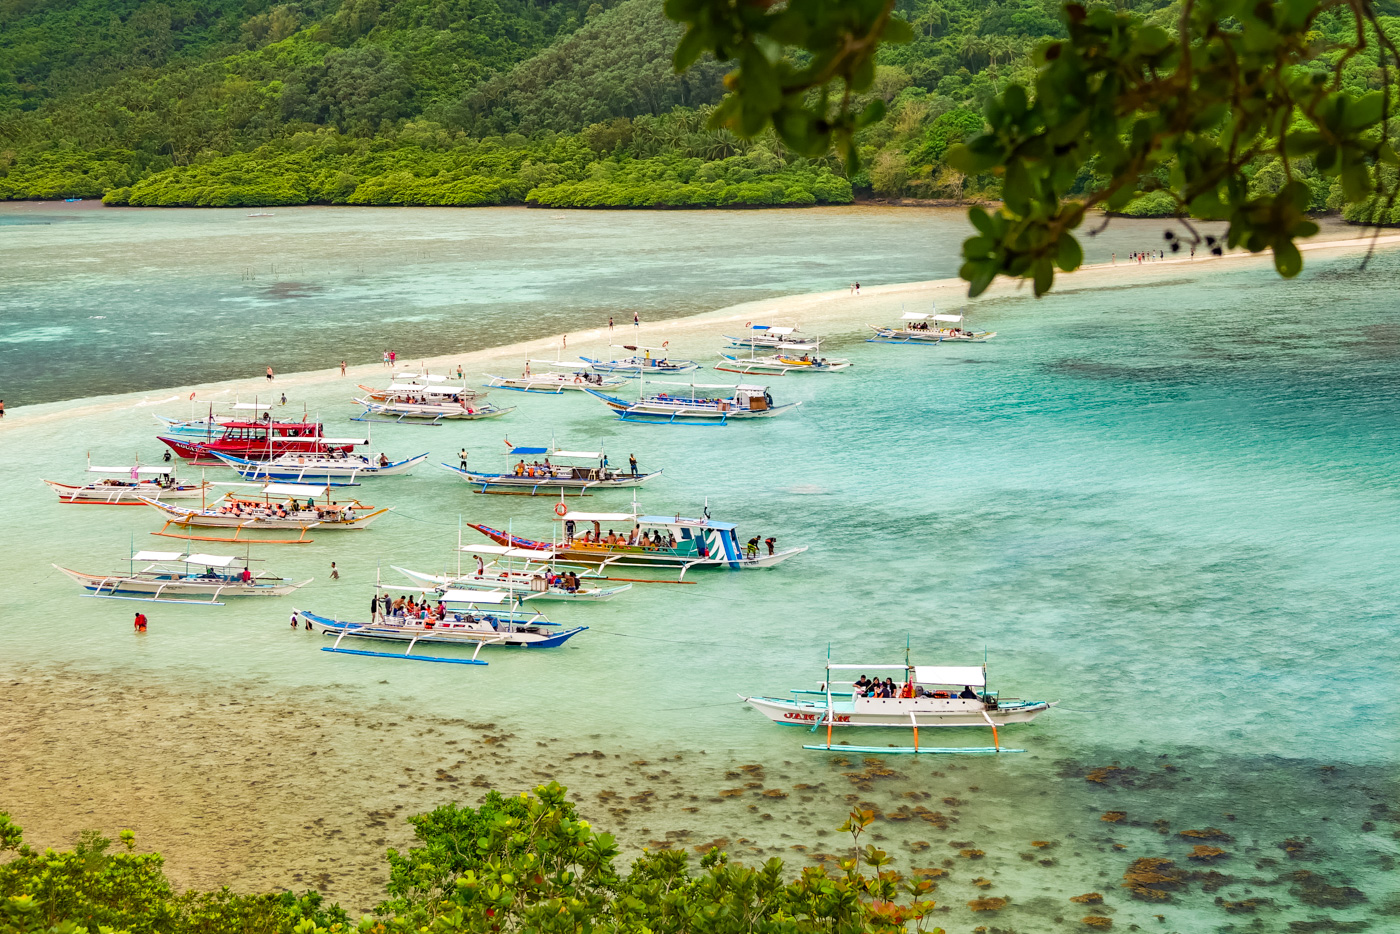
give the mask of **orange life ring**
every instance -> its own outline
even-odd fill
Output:
[[[554,508],[556,515],[563,517],[568,511],[567,505],[561,501]]]

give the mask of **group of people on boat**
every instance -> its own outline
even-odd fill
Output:
[[[913,321],[908,323],[907,330],[916,331],[934,331],[942,333],[950,337],[971,337],[972,333],[959,327],[947,328],[943,328],[932,325],[926,321]]]
[[[435,605],[426,598],[417,603],[411,594],[393,599],[386,593],[372,598],[371,605],[372,618],[375,622],[392,619],[404,621],[417,620],[427,630],[448,622],[470,624],[485,620],[495,626],[494,622],[485,617],[479,618],[468,612],[449,612],[441,599]]]
[[[882,683],[878,678],[871,680],[863,674],[853,685],[853,697],[890,698],[914,698],[919,697],[979,699],[978,695],[971,686],[965,686],[961,692],[955,693],[948,691],[930,691],[910,680],[899,686],[887,676]]]
[[[580,580],[576,572],[569,571],[558,573],[550,571],[544,575],[544,581],[548,589],[562,590],[569,593],[576,593],[581,587]]]
[[[639,547],[650,550],[674,549],[678,543],[674,533],[663,534],[659,529],[655,529],[649,534],[642,530],[640,526],[635,526],[625,536],[610,529],[604,534],[596,522],[594,531],[586,531],[580,536],[575,536],[573,522],[565,522],[565,543],[578,543],[594,545]]]
[[[288,519],[313,517],[319,521],[331,521],[340,520],[351,522],[356,520],[353,506],[330,503],[323,507],[316,504],[309,498],[304,505],[294,498],[285,503],[260,502],[253,500],[230,500],[216,510],[214,514],[251,519]]]

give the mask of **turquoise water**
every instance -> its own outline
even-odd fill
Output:
[[[360,615],[377,568],[440,569],[450,563],[460,520],[512,526],[519,535],[549,535],[550,502],[474,495],[445,471],[428,469],[363,487],[361,499],[397,510],[366,533],[322,534],[307,548],[262,549],[269,569],[316,582],[281,603],[151,609],[152,634],[135,642],[129,623],[135,604],[82,599],[50,562],[91,570],[119,567],[129,545],[156,547],[150,513],[60,506],[37,479],[77,477],[83,461],[155,453],[152,394],[131,396],[113,413],[6,425],[0,443],[0,517],[34,546],[5,549],[4,668],[143,678],[193,692],[252,678],[271,692],[335,691],[353,706],[491,720],[520,737],[525,759],[599,747],[643,755],[684,751],[687,781],[713,795],[732,764],[757,762],[823,789],[803,804],[759,801],[774,823],[758,825],[740,801],[713,799],[698,814],[649,817],[651,837],[671,825],[799,839],[842,822],[851,794],[890,812],[918,790],[962,796],[953,829],[890,822],[876,828],[916,866],[919,838],[941,859],[970,840],[988,853],[975,870],[996,882],[984,893],[957,876],[940,891],[949,931],[991,924],[1023,930],[1083,930],[1069,895],[1102,890],[1117,924],[1160,930],[1279,930],[1321,918],[1394,930],[1395,769],[1400,760],[1395,585],[1400,539],[1400,329],[1393,304],[1400,254],[1388,253],[1357,275],[1354,259],[1313,261],[1300,281],[1283,283],[1266,270],[1187,270],[1161,286],[1066,290],[1038,303],[1016,297],[981,303],[977,320],[1001,335],[988,345],[925,348],[868,344],[852,329],[822,349],[857,362],[849,373],[775,380],[775,397],[804,403],[792,417],[719,429],[617,424],[594,399],[506,396],[520,408],[502,421],[435,428],[375,426],[375,448],[448,460],[463,443],[487,464],[503,438],[594,443],[667,473],[638,497],[648,511],[711,514],[811,551],[770,572],[696,574],[693,586],[642,585],[608,605],[549,608],[554,619],[593,627],[555,653],[494,653],[487,668],[404,663],[321,654],[317,637],[287,628],[290,607]],[[868,791],[803,744],[811,735],[773,726],[735,697],[816,685],[825,655],[857,663],[901,662],[907,638],[918,661],[974,665],[987,653],[993,685],[1006,693],[1061,701],[1061,708],[1002,737],[1028,753],[994,759],[892,761],[902,775]],[[1186,843],[1153,830],[1153,819],[1179,828],[1229,825],[1231,860],[1216,867],[1236,880],[1215,892],[1194,883],[1168,904],[1135,902],[1116,886],[1132,858],[1166,854],[1188,869]],[[321,412],[339,435],[350,429],[349,380],[315,387],[292,400]],[[1295,893],[1299,868],[1359,887],[1368,899],[1330,908]],[[741,297],[786,286],[792,269],[763,281],[732,275]],[[961,906],[981,893],[1012,896],[1006,911],[976,915]],[[1116,761],[1130,771],[1104,788],[1082,779],[1087,770]],[[1214,900],[1274,899],[1259,916],[1230,914]],[[1022,854],[1032,838],[1059,840],[1047,866]],[[597,777],[564,765],[558,779],[587,790]],[[719,237],[724,223],[752,224],[757,215],[704,216]],[[1306,857],[1286,856],[1281,840],[1312,837]],[[672,351],[708,357],[715,342],[699,339]],[[1098,820],[1112,808],[1130,814],[1121,826]],[[851,741],[884,744],[891,736],[853,734]],[[626,493],[589,503],[625,505]],[[325,578],[332,559],[344,578]]]

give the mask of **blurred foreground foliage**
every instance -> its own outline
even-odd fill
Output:
[[[964,243],[961,273],[975,297],[1000,275],[1032,279],[1037,296],[1051,289],[1055,272],[1078,269],[1084,253],[1074,233],[1091,209],[1228,221],[1225,242],[1204,241],[1214,252],[1229,247],[1272,251],[1277,272],[1291,278],[1303,268],[1295,240],[1318,232],[1306,213],[1328,203],[1355,221],[1396,221],[1396,49],[1389,36],[1396,23],[1371,0],[1176,0],[1168,5],[1070,2],[1063,7],[1064,34],[1036,46],[1027,73],[1006,84],[985,106],[986,127],[948,149],[947,165],[969,176],[989,174],[1000,180],[1001,208],[969,210],[976,233]],[[896,15],[897,0],[798,0],[736,4],[726,0],[667,0],[667,13],[687,28],[674,56],[679,69],[708,53],[735,65],[724,80],[729,92],[712,121],[744,137],[771,131],[809,158],[836,147],[854,171],[860,164],[856,133],[884,115],[878,103],[856,106],[876,81],[880,47],[911,42],[916,30]],[[1257,175],[1271,170],[1273,184],[1257,184]]]
[[[833,872],[811,866],[794,878],[775,857],[756,869],[734,864],[722,850],[711,849],[693,873],[686,851],[645,852],[624,875],[615,865],[619,850],[613,838],[579,819],[562,786],[552,783],[510,799],[491,791],[478,809],[449,805],[411,819],[418,843],[405,852],[389,851],[388,897],[373,914],[354,922],[337,906],[325,906],[318,894],[239,895],[228,891],[176,894],[164,874],[160,855],[136,853],[130,831],[121,834],[122,849],[111,853],[111,841],[89,833],[72,852],[38,851],[24,845],[20,830],[0,811],[0,851],[13,851],[13,857],[0,865],[0,934],[350,934],[445,934],[514,931],[556,934],[643,932],[670,934],[894,934],[921,932],[934,904],[928,897],[935,884],[923,879],[907,880],[890,868],[890,857],[871,846],[859,847],[859,837],[872,820],[871,812],[854,812],[842,830],[852,834],[854,853]]]

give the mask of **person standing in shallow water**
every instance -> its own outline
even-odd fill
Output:
[[[135,615],[134,622],[134,631],[137,633],[145,633],[147,630],[148,619],[144,614],[138,611]]]
[[[273,368],[269,365],[266,370],[266,379],[271,382],[274,378]]]

